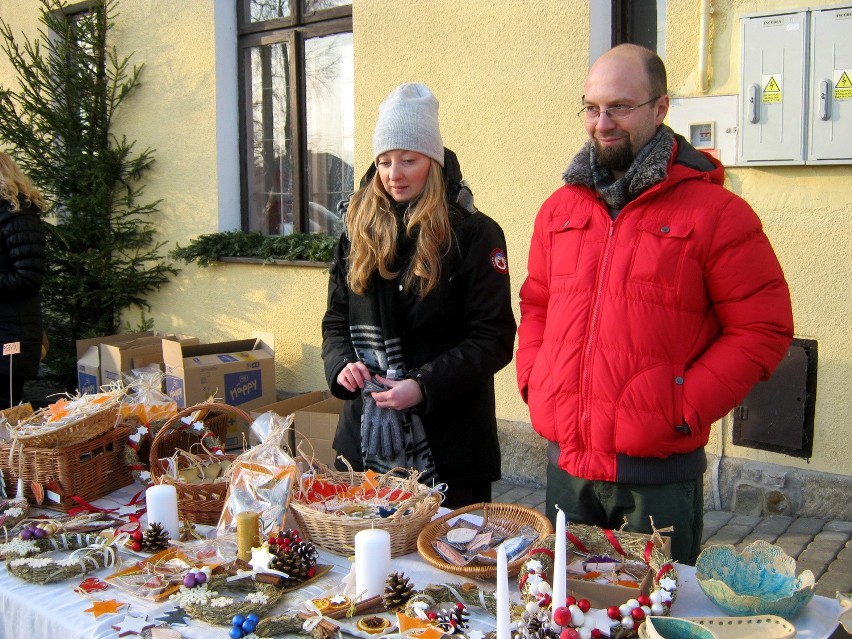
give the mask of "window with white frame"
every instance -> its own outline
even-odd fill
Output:
[[[336,204],[354,189],[354,93],[351,0],[238,0],[239,79],[240,89],[242,226],[244,230],[283,236],[295,232],[339,234],[342,227]]]

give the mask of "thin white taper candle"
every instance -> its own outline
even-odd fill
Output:
[[[557,507],[554,560],[552,592],[552,613],[558,608],[565,605],[566,595],[566,520],[564,511]]]
[[[510,616],[509,586],[508,573],[508,564],[506,552],[503,544],[499,544],[497,552],[497,573],[496,596],[497,609],[496,622],[497,639],[511,639]]]

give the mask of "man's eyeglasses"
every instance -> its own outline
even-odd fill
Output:
[[[610,119],[615,120],[623,119],[639,108],[653,103],[662,96],[657,96],[647,101],[632,107],[620,104],[609,107],[605,109],[601,109],[596,106],[585,106],[578,112],[578,116],[590,121],[597,120],[602,113],[607,115]]]

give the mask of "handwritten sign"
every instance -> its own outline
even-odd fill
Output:
[[[9,356],[20,353],[20,342],[12,342],[8,343],[3,343],[3,356]]]

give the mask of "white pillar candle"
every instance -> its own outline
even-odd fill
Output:
[[[358,532],[355,536],[355,574],[356,592],[363,599],[382,595],[387,578],[391,570],[391,545],[389,533],[385,530],[373,529],[367,529]]]
[[[552,613],[559,607],[565,606],[566,598],[566,520],[564,511],[557,507],[557,511],[555,535],[555,544],[552,591]]]
[[[160,523],[168,533],[170,539],[178,540],[180,536],[180,526],[178,513],[177,494],[175,486],[166,484],[150,486],[146,491],[146,505],[148,522],[149,526],[154,523]]]
[[[503,544],[499,544],[497,551],[497,573],[496,596],[497,609],[496,620],[496,633],[497,639],[511,639],[509,587],[507,555]]]

